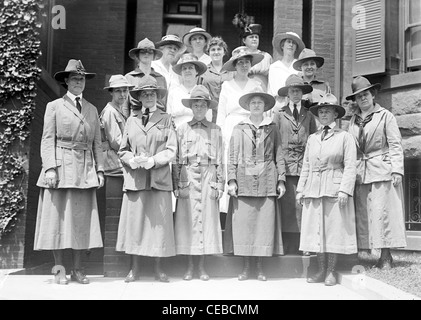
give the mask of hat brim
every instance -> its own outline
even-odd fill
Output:
[[[283,33],[282,34],[278,34],[274,36],[272,43],[272,44],[274,48],[279,54],[283,55],[283,52],[280,47],[281,42],[285,39],[290,39],[294,40],[297,44],[298,46],[294,56],[295,56],[296,60],[298,58],[301,52],[305,47],[305,45],[303,41],[298,37],[294,35]]]
[[[265,105],[264,112],[266,112],[270,110],[275,106],[276,102],[275,98],[271,95],[266,93],[258,92],[253,92],[244,95],[239,99],[239,103],[242,108],[249,111],[250,109],[249,104],[250,100],[254,97],[260,97],[265,101]]]
[[[318,114],[318,110],[322,107],[334,107],[338,115],[337,119],[339,119],[343,117],[346,113],[346,112],[345,108],[339,105],[333,104],[318,104],[311,106],[309,109],[311,113],[317,117],[319,116]]]
[[[154,60],[158,60],[163,56],[163,52],[159,50],[151,48],[134,48],[130,50],[129,53],[130,58],[134,60],[138,59],[138,55],[139,51],[145,49],[149,50],[153,50],[154,52]]]
[[[84,75],[86,80],[89,80],[95,77],[96,75],[96,73],[91,73],[76,71],[60,71],[54,74],[54,79],[60,83],[63,84],[65,84],[65,80],[64,79],[69,77],[69,74],[72,73]]]
[[[230,72],[236,71],[235,64],[236,61],[242,58],[249,57],[253,58],[251,63],[252,67],[261,62],[264,58],[264,57],[262,54],[250,53],[237,58],[228,60],[223,66],[222,69],[222,71],[232,71]]]
[[[181,100],[183,105],[186,107],[191,109],[191,105],[193,101],[203,100],[207,102],[208,104],[208,108],[216,110],[218,105],[218,104],[216,101],[204,98],[194,98],[190,99],[190,98],[188,99],[183,99]]]
[[[187,61],[176,65],[172,67],[174,72],[178,75],[181,75],[181,72],[183,65],[187,64],[191,64],[195,65],[199,76],[205,73],[206,72],[208,68],[207,67],[203,62],[197,61]]]
[[[126,84],[120,84],[122,85],[118,85],[105,87],[104,86],[103,90],[107,90],[119,88],[125,88],[125,87],[129,89],[130,90],[134,88],[135,87],[134,85]]]
[[[373,88],[377,90],[380,90],[381,88],[381,84],[379,83],[375,83],[377,84],[374,84],[365,88],[360,89],[356,91],[352,94],[346,97],[346,100],[350,100],[354,101],[356,95],[362,92],[370,89]]]
[[[176,45],[178,48],[179,46],[179,54],[182,53],[183,53],[187,50],[187,46],[184,43],[173,40],[163,40],[165,41],[161,41],[155,44],[156,47],[159,48],[168,45]]]
[[[301,71],[302,64],[303,64],[307,61],[314,60],[316,64],[317,68],[321,68],[324,64],[325,61],[323,57],[317,56],[313,56],[315,57],[309,57],[298,60],[293,64],[293,68],[298,71]]]
[[[137,96],[140,92],[145,91],[150,91],[152,90],[156,92],[159,100],[160,99],[162,98],[167,94],[167,90],[162,88],[148,87],[143,87],[139,88],[135,88],[129,91],[131,95],[135,95]],[[136,96],[135,99],[137,100]]]
[[[197,35],[203,35],[206,39],[207,43],[208,42],[212,39],[212,37],[208,32],[200,31],[196,31],[198,32],[187,33],[183,38],[183,42],[187,47],[191,47],[190,40],[192,36]]]
[[[303,85],[294,85],[283,87],[278,90],[278,95],[280,96],[284,96],[284,97],[288,96],[288,92],[289,88],[299,88],[303,91],[303,95],[311,93],[313,91],[313,87],[310,85],[305,84]]]

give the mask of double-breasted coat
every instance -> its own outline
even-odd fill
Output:
[[[404,201],[402,184],[395,187],[392,183],[392,173],[404,175],[404,158],[401,134],[395,117],[391,112],[376,104],[370,121],[364,126],[365,147],[361,146],[359,141],[360,127],[356,122],[357,118],[360,114],[359,109],[350,121],[349,131],[354,138],[357,148],[357,173],[355,193],[355,204],[357,216],[357,224],[358,246],[363,249],[406,247],[406,241],[404,218]]]
[[[296,190],[303,163],[305,149],[309,135],[317,132],[317,126],[315,117],[305,106],[307,102],[302,100],[298,123],[296,122],[288,105],[284,106],[279,112],[275,113],[274,121],[278,126],[281,138],[281,145],[285,155],[286,179],[286,193],[278,202],[279,211],[282,219],[282,231],[287,232],[296,233],[300,232],[301,227],[301,212],[302,208],[296,202]]]
[[[352,136],[342,129],[335,127],[321,140],[323,129],[309,136],[305,152],[302,171],[297,188],[297,193],[302,193],[304,200],[302,216],[302,225],[300,241],[300,250],[312,252],[324,252],[346,254],[357,253],[355,214],[353,198],[356,175],[356,147]],[[340,207],[338,201],[338,192],[342,192],[350,196],[346,207]]]
[[[118,153],[123,164],[124,186],[124,192],[118,232],[117,251],[123,251],[128,254],[157,257],[166,257],[175,255],[175,248],[171,190],[173,190],[170,163],[174,160],[177,147],[176,135],[171,116],[159,109],[155,109],[145,127],[142,123],[141,115],[134,115],[128,118],[125,129],[120,149]],[[130,168],[129,162],[133,157],[142,155],[148,157],[153,157],[155,165],[149,170],[142,167],[135,169]]]
[[[197,255],[214,254],[222,253],[222,235],[219,214],[219,191],[223,191],[225,182],[222,160],[222,138],[221,129],[215,124],[206,120],[198,121],[194,119],[184,124],[177,129],[178,141],[178,150],[172,173],[174,189],[179,190],[175,216],[175,233],[177,254]]]
[[[96,107],[84,99],[81,100],[81,113],[77,109],[75,103],[66,95],[47,104],[45,115],[41,147],[42,168],[37,184],[41,189],[38,207],[38,212],[34,246],[36,250],[83,249],[98,247],[102,247],[102,241],[97,208],[96,189],[99,185],[97,173],[104,171],[101,144],[100,123]],[[55,169],[58,182],[55,188],[50,188],[44,181],[46,172],[50,169]]]

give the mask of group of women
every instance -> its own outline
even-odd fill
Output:
[[[244,45],[233,50],[231,58],[224,63],[223,57],[228,54],[227,46],[221,37],[213,37],[202,28],[194,28],[181,39],[174,35],[167,35],[156,44],[146,38],[128,53],[137,63],[135,70],[125,75],[113,75],[105,88],[112,98],[99,117],[96,108],[82,97],[86,80],[96,76],[86,71],[79,60],[70,60],[65,70],[55,74],[55,79],[67,89],[66,96],[47,104],[41,148],[43,165],[38,184],[40,193],[35,241],[35,250],[53,250],[56,264],[63,265],[63,249],[72,249],[74,254],[71,279],[83,284],[90,283],[81,267],[81,250],[102,247],[95,188],[102,187],[107,176],[124,178],[123,196],[116,249],[131,256],[131,266],[125,282],[137,281],[140,273],[140,256],[155,257],[155,279],[164,282],[170,281],[162,267],[161,258],[182,255],[187,256],[185,280],[194,279],[196,260],[199,279],[210,279],[205,267],[205,256],[225,253],[244,257],[243,269],[237,278],[244,281],[250,277],[254,260],[257,280],[267,280],[263,267],[263,258],[288,253],[317,254],[319,269],[307,282],[323,282],[329,286],[336,284],[335,270],[338,254],[353,254],[362,250],[381,249],[378,268],[392,267],[390,248],[406,247],[403,217],[403,153],[398,125],[392,113],[374,102],[379,86],[360,76],[352,81],[352,94],[345,98],[354,102],[357,107],[346,132],[335,122],[347,112],[331,93],[328,83],[315,77],[325,60],[306,47],[297,34],[290,32],[276,34],[273,39],[274,49],[280,53],[281,59],[272,63],[272,56],[258,49],[261,25],[247,23],[242,25],[241,37]],[[226,213],[225,236],[222,240],[220,212]],[[69,279],[62,277],[56,281],[66,285]]]

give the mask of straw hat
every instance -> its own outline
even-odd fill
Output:
[[[127,80],[125,76],[119,74],[117,75],[112,75],[109,80],[109,86],[105,87],[104,86],[104,90],[110,90],[110,89],[126,87],[130,89],[134,88],[135,86],[130,84]]]
[[[191,64],[195,65],[197,71],[199,76],[203,74],[207,71],[207,65],[202,62],[198,61],[198,57],[191,53],[187,53],[182,55],[178,62],[173,68],[173,70],[176,74],[181,75],[181,71],[183,66],[187,64]]]
[[[301,67],[305,62],[310,60],[314,60],[317,66],[317,68],[320,68],[324,63],[324,58],[316,55],[315,51],[314,51],[310,49],[304,48],[300,54],[298,60],[293,64],[293,68],[298,71],[301,71]]]
[[[222,70],[231,71],[236,71],[235,66],[237,62],[240,58],[248,57],[252,59],[251,64],[253,66],[257,64],[262,61],[264,57],[262,54],[258,53],[251,53],[247,47],[245,46],[240,46],[233,50],[232,55],[232,57],[223,65]]]
[[[289,87],[290,88],[299,88],[303,91],[303,95],[307,94],[313,91],[313,90],[312,86],[304,82],[304,80],[299,76],[295,74],[292,74],[287,78],[285,87],[280,88],[278,91],[278,95],[281,96],[288,96]]]
[[[239,103],[242,108],[249,111],[251,109],[250,108],[249,104],[251,99],[255,97],[261,97],[264,101],[265,103],[265,107],[264,112],[268,111],[274,107],[276,102],[275,98],[271,95],[269,94],[264,92],[261,87],[256,87],[253,91],[244,95],[239,99]]]
[[[281,42],[285,39],[289,39],[294,40],[297,44],[297,49],[295,53],[295,58],[297,58],[301,52],[305,47],[305,45],[299,35],[293,32],[287,32],[283,33],[279,33],[275,35],[272,42],[273,46],[278,53],[282,55],[283,55],[283,51],[280,46]]]
[[[155,44],[157,48],[159,48],[166,45],[175,45],[179,47],[179,53],[181,53],[185,52],[187,48],[185,44],[183,44],[183,43],[178,36],[169,34],[171,35],[165,35],[160,41]]]
[[[159,60],[162,56],[163,55],[162,51],[156,49],[154,43],[147,38],[145,38],[138,43],[137,47],[130,50],[129,53],[130,58],[134,60],[136,60],[138,56],[140,50],[153,50],[154,52],[154,60]]]
[[[322,99],[316,104],[311,107],[309,109],[314,115],[318,117],[318,112],[321,107],[334,107],[338,115],[337,119],[342,118],[346,113],[346,112],[345,108],[339,105],[337,99],[334,95],[330,93],[326,93]]]
[[[69,60],[67,65],[64,71],[60,71],[56,73],[55,72],[54,79],[60,83],[65,85],[65,78],[68,78],[70,73],[74,73],[82,75],[84,75],[87,80],[94,78],[96,75],[96,73],[90,73],[86,72],[86,71],[80,60],[70,59],[72,60]]]
[[[194,87],[192,91],[189,99],[182,99],[182,103],[185,107],[190,108],[193,101],[201,100],[205,100],[208,104],[209,109],[216,109],[218,105],[218,103],[211,98],[209,91],[205,86],[201,85],[198,85]]]
[[[137,87],[129,91],[132,93],[138,94],[143,91],[146,91],[153,90],[157,93],[158,97],[158,99],[160,99],[166,95],[167,91],[166,89],[159,87],[155,78],[151,76],[145,76],[141,78]]]
[[[352,89],[353,93],[345,98],[347,99],[345,100],[355,100],[355,95],[364,91],[374,88],[377,90],[381,90],[381,85],[380,83],[372,84],[370,82],[367,78],[360,76],[358,76],[353,79],[352,85]]]
[[[191,37],[195,35],[203,35],[205,38],[207,42],[213,37],[204,29],[199,27],[194,27],[196,28],[191,29],[188,33],[183,36],[183,41],[186,46],[191,46],[190,41]]]

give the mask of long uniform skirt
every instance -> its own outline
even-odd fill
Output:
[[[304,199],[302,218],[302,225],[299,250],[320,253],[355,254],[357,251],[356,226],[354,204],[353,199],[349,198],[347,205],[341,209],[337,198],[328,197]]]
[[[190,165],[184,167],[187,173],[189,185],[181,191],[177,204],[175,219],[175,228],[176,250],[177,254],[194,255],[205,255],[218,254],[222,253],[222,234],[219,216],[219,211],[218,190],[212,181],[216,173],[216,167],[212,165],[210,166],[194,166]]]
[[[403,186],[394,187],[392,181],[386,181],[355,186],[355,202],[357,227],[358,247],[361,249],[399,248],[407,246],[404,219]]]
[[[175,247],[173,217],[171,198],[171,192],[154,190],[149,191],[146,190],[142,191],[127,191],[123,194],[123,198],[117,238],[116,250],[132,255],[155,257],[169,257],[175,255]]]
[[[299,176],[287,176],[285,185],[286,191],[284,195],[281,199],[277,201],[278,209],[281,213],[282,225],[282,231],[290,233],[300,233],[301,229],[302,211],[302,207],[296,201],[296,191],[298,183]]]
[[[39,197],[34,244],[34,250],[58,250],[67,249],[82,250],[103,247],[98,212],[96,193],[96,188],[86,189],[55,189],[41,188]]]
[[[272,256],[277,251],[283,250],[275,245],[275,231],[276,225],[275,202],[275,197],[239,197],[237,198],[231,197],[230,210],[232,209],[232,238],[229,236],[225,238],[226,244],[224,245],[227,252],[231,251],[231,246],[234,255],[243,256]]]

